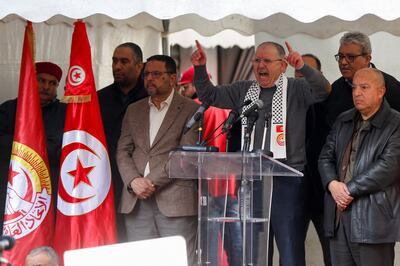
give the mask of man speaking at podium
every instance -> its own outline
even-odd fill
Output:
[[[202,102],[207,102],[216,107],[238,110],[242,104],[249,100],[254,102],[260,99],[264,103],[256,120],[253,140],[250,144],[250,151],[259,149],[272,151],[275,158],[300,171],[304,171],[305,159],[305,120],[308,107],[314,103],[323,101],[328,95],[330,90],[330,84],[320,72],[304,64],[301,55],[287,43],[288,55],[285,55],[285,50],[281,45],[273,42],[264,42],[257,47],[252,64],[253,70],[256,80],[238,81],[228,85],[215,86],[209,81],[206,69],[206,55],[200,44],[196,41],[197,49],[192,55],[191,60],[195,68],[194,83],[199,97]],[[279,250],[282,266],[305,265],[304,237],[305,231],[305,199],[302,178],[286,177],[274,178],[270,230],[270,240],[274,235]],[[288,64],[301,72],[305,78],[301,79],[287,78],[284,74]],[[269,261],[272,261],[272,252],[269,252]],[[271,113],[271,123],[266,123],[269,117]],[[236,142],[241,142],[237,138]]]

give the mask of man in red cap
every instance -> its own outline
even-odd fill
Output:
[[[57,65],[53,63],[49,62],[39,62],[35,64],[37,75],[38,84],[40,96],[40,101],[42,107],[51,103],[54,101],[59,101],[56,99],[57,93],[57,89],[62,76],[62,72],[61,68]]]
[[[64,122],[66,110],[66,104],[62,103],[56,98],[57,94],[57,89],[62,76],[62,69],[57,65],[50,62],[39,62],[35,64],[37,76],[39,93],[43,119],[47,143],[47,148],[54,199],[57,199],[58,178],[59,168],[59,160],[61,153],[62,141],[64,126]],[[0,105],[0,191],[0,228],[2,227],[7,185],[9,165],[15,125],[16,121],[16,115],[17,99],[12,99],[5,102]]]
[[[181,94],[186,97],[193,99],[197,99],[196,88],[195,89],[193,82],[194,72],[194,68],[195,67],[191,66],[183,72],[180,80],[178,84],[179,85],[181,86]],[[208,73],[209,79],[211,79],[211,75],[212,74]]]
[[[183,72],[180,80],[178,84],[179,85],[181,86],[181,94],[186,97],[194,99],[197,98],[196,90],[192,82],[193,81],[194,71],[193,65]]]

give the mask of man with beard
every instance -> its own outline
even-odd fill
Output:
[[[193,115],[198,107],[197,103],[179,94],[174,90],[176,83],[176,63],[171,57],[163,55],[154,55],[148,59],[143,73],[145,88],[150,96],[129,106],[123,120],[121,134],[118,144],[117,153],[117,162],[124,185],[119,211],[124,214],[127,231],[127,237],[129,241],[135,241],[175,235],[180,235],[185,238],[187,246],[188,265],[196,265],[195,258],[197,220],[197,204],[196,181],[190,180],[169,178],[168,168],[169,154],[180,145],[195,145],[197,135],[194,128],[183,135],[184,128],[187,122]]]
[[[54,198],[56,207],[59,172],[62,141],[64,130],[64,125],[66,109],[66,104],[60,102],[57,98],[57,89],[62,76],[62,69],[57,65],[50,62],[39,62],[35,64],[37,77],[41,108],[46,137],[46,141],[51,178]],[[13,140],[16,117],[17,99],[7,101],[0,105],[0,176],[1,180],[0,193],[0,223],[2,227],[6,193],[9,167],[11,151]]]
[[[122,120],[125,114],[128,105],[141,99],[147,96],[147,92],[144,88],[143,82],[141,74],[143,67],[143,57],[141,48],[136,43],[128,42],[118,45],[114,51],[112,59],[112,70],[114,79],[114,83],[98,91],[98,98],[106,137],[107,145],[109,153],[114,191],[114,199],[116,210],[119,205],[121,194],[123,187],[120,174],[118,170],[115,158],[117,143],[121,133]],[[117,213],[117,229],[119,241],[123,242],[125,238],[125,228],[122,216]]]

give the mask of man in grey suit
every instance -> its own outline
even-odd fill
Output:
[[[193,145],[196,140],[196,133],[193,129],[183,135],[183,130],[186,123],[196,111],[198,104],[193,101],[178,94],[174,89],[176,82],[176,64],[171,57],[163,55],[156,55],[148,58],[143,74],[145,88],[150,96],[139,101],[129,106],[123,120],[121,134],[118,144],[117,153],[117,163],[124,184],[119,211],[125,215],[125,222],[127,229],[127,240],[132,241],[175,235],[181,235],[186,239],[189,265],[195,265],[195,241],[197,225],[197,195],[195,191],[195,182],[191,180],[177,179],[169,179],[167,165],[170,151],[181,145]]]

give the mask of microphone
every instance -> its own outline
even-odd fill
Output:
[[[204,101],[201,105],[191,118],[186,124],[184,129],[183,134],[185,134],[192,128],[194,124],[200,120],[203,114],[208,108],[211,105],[205,102]]]
[[[224,123],[223,127],[222,128],[222,133],[224,133],[231,129],[234,123],[237,122],[237,119],[239,115],[239,112],[236,110],[231,110],[227,118]],[[253,101],[249,100],[247,100],[239,107],[241,108],[245,106],[250,104]]]
[[[239,115],[239,112],[235,110],[231,110],[226,120],[223,125],[222,130],[223,133],[227,132],[233,125],[236,122]]]
[[[262,109],[264,106],[264,102],[260,99],[258,99],[258,100],[254,102],[252,106],[245,111],[239,116],[238,120],[242,119],[244,117],[248,117],[251,113],[257,109]]]
[[[11,236],[4,235],[0,237],[0,251],[7,250],[8,250],[14,247],[16,240]]]

